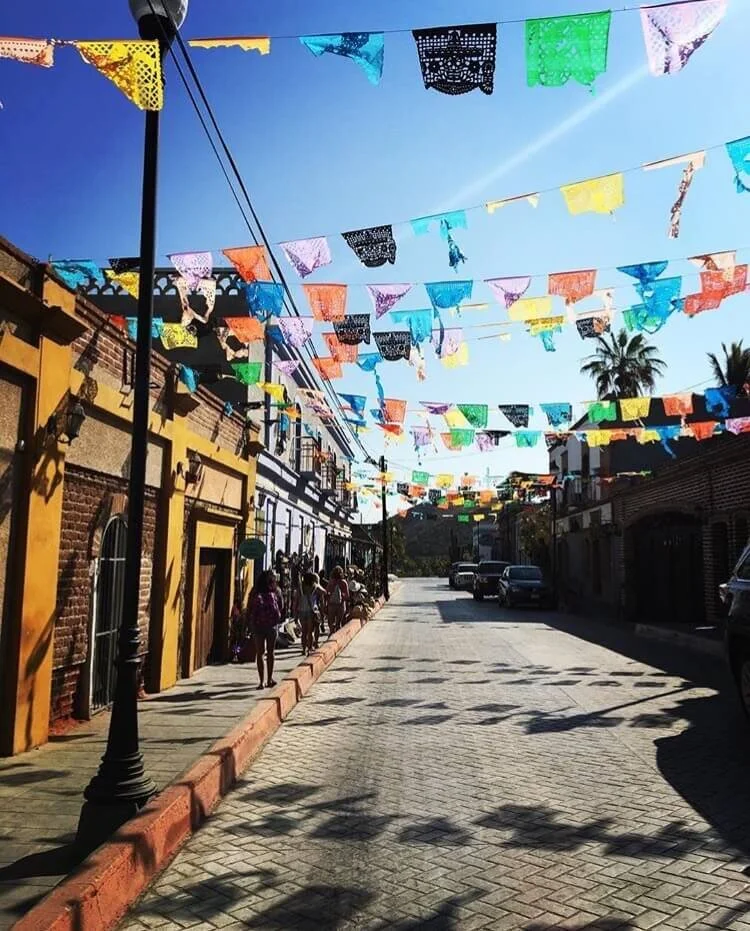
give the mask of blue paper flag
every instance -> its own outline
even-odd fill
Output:
[[[411,225],[414,235],[419,236],[429,233],[431,226],[437,224],[442,238],[447,240],[451,230],[468,228],[465,210],[458,210],[447,213],[432,215],[411,220]]]
[[[547,418],[550,425],[555,428],[571,422],[572,418],[572,405],[569,403],[562,402],[560,403],[543,403],[540,405]]]
[[[672,458],[676,458],[676,454],[670,445],[670,441],[678,439],[682,428],[678,425],[669,425],[667,426],[659,426],[653,427],[659,435],[662,446],[665,450]]]
[[[646,284],[640,284],[635,286],[643,298],[643,304],[636,305],[625,311],[623,315],[627,328],[631,330],[644,331],[651,334],[657,332],[675,310],[681,309],[683,302],[680,298],[682,279],[680,275],[672,278],[653,280]]]
[[[550,352],[557,351],[554,342],[554,331],[543,331],[538,334],[543,344],[545,351]]]
[[[516,447],[527,448],[536,446],[541,436],[541,431],[527,430],[517,430],[515,433]]]
[[[357,360],[357,364],[363,371],[368,372],[374,371],[377,365],[383,361],[382,356],[377,352],[375,353],[370,353],[360,354]]]
[[[416,346],[427,340],[431,339],[434,314],[433,310],[419,310],[415,311],[392,311],[391,316],[395,324],[407,326],[410,332],[412,344]]]
[[[268,325],[266,328],[266,334],[273,343],[275,345],[285,345],[285,342],[283,333],[278,325]]]
[[[99,266],[92,260],[60,260],[51,262],[51,266],[57,275],[63,280],[65,284],[73,290],[92,282],[98,285],[105,285],[105,279]]]
[[[616,268],[619,272],[638,279],[641,285],[648,285],[661,275],[666,269],[668,265],[668,260],[661,260],[620,267]]]
[[[193,393],[198,389],[199,379],[198,373],[193,369],[184,365],[180,365],[178,373],[178,378],[180,382],[186,386],[191,393]]]
[[[370,82],[375,85],[379,84],[382,76],[384,53],[384,33],[344,33],[340,34],[303,36],[299,39],[314,55],[320,56],[327,52],[350,58],[362,68]]]
[[[273,282],[264,282],[255,281],[244,284],[245,295],[251,315],[263,322],[268,320],[271,315],[280,316],[283,308],[284,292],[283,285]]]
[[[137,339],[137,329],[138,317],[126,317],[126,324],[128,337],[134,341]],[[155,317],[152,320],[151,333],[152,339],[159,339],[162,333],[164,321],[162,317]]]
[[[721,386],[723,387],[709,388],[704,390],[704,397],[707,411],[715,416],[722,418],[727,418],[730,413],[730,406],[732,401],[736,398],[738,389],[734,386]]]
[[[340,393],[339,396],[352,410],[357,415],[361,416],[365,409],[367,401],[366,396],[356,395],[352,394]]]
[[[458,307],[462,301],[471,299],[473,290],[473,280],[461,280],[452,282],[449,281],[426,283],[425,288],[434,310]]]
[[[735,182],[737,193],[750,192],[750,136],[743,138],[726,143],[726,149],[735,172]]]

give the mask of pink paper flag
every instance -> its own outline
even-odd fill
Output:
[[[213,268],[213,261],[211,252],[187,252],[167,255],[168,257],[178,271],[186,280],[191,289],[197,289],[202,279],[207,279],[212,276]]]
[[[0,58],[9,58],[20,62],[32,64],[47,68],[52,67],[54,60],[54,44],[46,39],[33,39],[9,37],[0,37]]]
[[[314,238],[285,242],[280,245],[286,257],[303,279],[319,268],[330,264],[332,259],[328,243],[325,237]]]
[[[288,376],[293,374],[301,363],[296,360],[278,360],[273,363],[275,368],[283,374]]]
[[[367,285],[367,289],[373,302],[376,318],[380,318],[394,307],[412,288],[412,284],[385,284],[383,285]]]
[[[675,73],[684,67],[693,53],[706,41],[725,15],[727,6],[726,0],[695,0],[688,3],[684,2],[641,8],[641,19],[650,72],[656,76]]]
[[[313,330],[314,318],[310,317],[280,317],[278,322],[284,341],[288,344],[296,348],[300,348],[312,335]]]
[[[531,276],[525,276],[521,277],[516,277],[492,279],[485,280],[490,287],[496,300],[508,309],[524,295],[530,286],[531,280]]]

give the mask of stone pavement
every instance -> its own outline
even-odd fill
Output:
[[[75,861],[72,847],[86,785],[96,771],[105,748],[110,714],[104,713],[56,738],[40,749],[16,757],[0,759],[0,929],[6,929],[35,904],[73,868]],[[254,664],[208,666],[169,690],[139,703],[141,743],[147,769],[159,788],[169,785],[248,713],[262,692],[256,692],[257,672]],[[298,648],[277,653],[277,680],[301,660]]]
[[[122,924],[123,931],[237,929],[523,929],[750,929],[750,738],[727,686],[723,666],[597,623],[523,611],[509,612],[449,591],[442,580],[407,581],[393,601],[371,622],[298,706],[246,774]]]

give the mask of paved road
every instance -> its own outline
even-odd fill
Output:
[[[599,622],[501,609],[449,591],[442,580],[407,581],[387,608],[365,629],[290,717],[237,788],[184,849],[122,926],[126,929],[436,929],[524,929],[750,929],[750,737],[724,687],[722,668]]]

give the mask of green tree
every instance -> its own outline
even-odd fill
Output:
[[[519,540],[523,553],[535,564],[547,570],[550,568],[551,560],[550,550],[551,546],[551,511],[548,503],[526,507],[518,516]]]
[[[388,523],[388,532],[390,535],[390,570],[398,574],[404,574],[407,561],[405,538],[402,526],[398,518],[391,518]]]
[[[732,342],[729,348],[722,342],[722,348],[724,356],[723,361],[714,353],[708,353],[708,357],[717,385],[722,386],[732,386],[747,393],[750,385],[750,348],[743,348],[743,343],[741,339],[739,342]]]
[[[620,333],[597,337],[597,344],[594,353],[586,359],[581,367],[582,374],[588,375],[594,380],[599,399],[609,399],[635,397],[653,391],[657,378],[663,375],[666,369],[666,363],[658,357],[656,347],[648,343],[641,333],[629,338],[626,330],[622,329]]]

